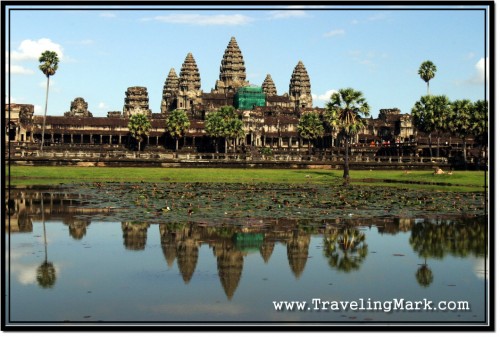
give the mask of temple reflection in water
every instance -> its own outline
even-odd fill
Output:
[[[297,279],[301,278],[308,262],[310,246],[312,236],[323,236],[323,254],[330,268],[348,273],[360,269],[368,253],[368,243],[363,232],[367,228],[375,227],[380,235],[393,235],[403,232],[410,232],[409,244],[423,261],[416,274],[416,281],[423,287],[427,287],[432,281],[432,271],[427,263],[430,258],[441,259],[448,254],[461,257],[471,254],[484,257],[486,234],[484,221],[478,218],[454,220],[450,219],[427,220],[404,218],[373,218],[369,219],[334,219],[320,223],[309,221],[289,219],[263,219],[252,222],[242,220],[242,226],[210,225],[203,223],[169,223],[121,222],[122,237],[125,250],[132,251],[148,250],[148,231],[153,230],[157,225],[162,253],[168,267],[173,268],[175,261],[185,284],[189,284],[195,272],[202,247],[206,246],[210,248],[216,261],[219,280],[227,298],[231,300],[237,289],[243,274],[245,260],[249,254],[258,252],[265,264],[269,262],[277,245],[286,246],[286,255],[291,273]],[[6,230],[12,234],[33,232],[34,222],[59,221],[68,227],[69,235],[76,240],[82,240],[86,235],[93,218],[109,214],[109,208],[93,208],[83,207],[81,196],[75,193],[45,190],[19,190],[15,189],[9,192],[9,197],[6,201]],[[156,243],[149,243],[150,248]]]

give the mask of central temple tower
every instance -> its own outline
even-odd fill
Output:
[[[289,89],[289,93],[290,99],[294,105],[295,108],[307,108],[312,107],[312,103],[311,86],[309,76],[305,67],[301,60],[299,61],[293,71],[290,82]]]
[[[247,86],[250,84],[246,80],[246,69],[241,51],[234,37],[232,37],[225,51],[221,62],[219,79],[215,85],[215,93],[233,93],[237,92],[237,89],[241,87]]]

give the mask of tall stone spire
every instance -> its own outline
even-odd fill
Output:
[[[178,96],[177,108],[184,109],[189,109],[195,104],[199,102],[201,98],[201,83],[199,71],[195,60],[192,54],[188,53],[184,62],[181,68],[179,82],[179,91]]]
[[[267,74],[267,75],[262,85],[263,92],[268,96],[272,96],[277,95],[277,92],[275,84],[270,74]]]
[[[216,92],[222,93],[235,92],[240,87],[250,85],[246,80],[246,69],[241,51],[234,37],[231,37],[230,41],[225,51],[221,62],[219,79],[216,83],[215,87]]]
[[[171,68],[165,82],[163,89],[163,93],[161,105],[161,113],[164,114],[172,109],[175,109],[174,103],[176,96],[177,92],[179,89],[179,79],[176,73],[174,68]]]
[[[125,93],[124,105],[123,112],[123,117],[129,117],[136,114],[144,114],[149,117],[151,117],[151,111],[149,108],[149,99],[148,92],[146,87],[134,86],[136,87],[129,87]]]
[[[299,61],[293,71],[290,82],[289,88],[289,92],[290,100],[294,103],[295,107],[301,108],[312,107],[312,100],[310,79],[306,69],[302,61]]]

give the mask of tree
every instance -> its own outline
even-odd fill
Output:
[[[45,126],[46,122],[46,117],[48,106],[48,100],[49,86],[50,76],[54,76],[58,68],[59,59],[57,53],[53,51],[45,50],[38,59],[40,63],[39,68],[47,78],[46,91],[46,98],[44,114],[43,122],[42,127],[42,136],[40,150],[43,151],[44,141]]]
[[[484,100],[477,100],[473,105],[471,120],[471,132],[475,139],[483,148],[482,154],[485,155],[485,149],[488,145],[488,102]]]
[[[338,131],[339,122],[338,117],[337,110],[333,109],[326,109],[323,114],[323,118],[326,124],[327,129],[325,130],[331,132],[332,142],[331,146],[333,147],[334,145],[334,135],[336,135],[339,130]]]
[[[216,144],[216,151],[218,154],[218,138],[224,138],[226,142],[226,153],[227,151],[227,138],[233,139],[243,135],[243,123],[238,117],[235,110],[232,106],[224,106],[219,110],[214,112],[210,112],[205,122],[205,130],[210,136],[215,138]]]
[[[335,93],[333,93],[330,100],[327,104],[327,114],[334,116],[337,116],[337,119],[331,119],[330,123],[337,122],[330,125],[337,128],[343,136],[344,140],[344,149],[345,153],[344,164],[344,173],[343,177],[347,182],[349,179],[349,166],[348,162],[349,156],[349,145],[351,138],[357,134],[365,125],[365,121],[363,118],[368,117],[370,108],[361,91],[357,91],[351,88],[344,88]]]
[[[317,113],[309,112],[311,113],[306,113],[301,116],[297,128],[298,132],[301,138],[309,140],[308,145],[309,154],[311,150],[311,140],[321,137],[324,133],[324,129],[322,121]]]
[[[136,114],[131,116],[129,120],[128,127],[131,134],[133,138],[139,142],[139,148],[138,146],[139,152],[141,149],[141,144],[143,137],[148,135],[151,128],[151,123],[145,114]]]
[[[350,226],[345,226],[340,228],[336,228],[331,231],[326,232],[323,239],[323,254],[328,260],[330,267],[346,273],[360,268],[368,253],[368,246],[365,241],[365,234],[358,229]]]
[[[465,99],[454,101],[451,105],[452,109],[452,113],[450,114],[449,123],[450,131],[462,140],[463,150],[463,154],[464,162],[467,163],[466,138],[467,136],[471,135],[471,128],[473,104],[470,100]]]
[[[208,114],[205,123],[205,130],[209,135],[215,139],[215,145],[216,153],[218,153],[218,139],[224,136],[224,119],[219,111],[215,111]]]
[[[435,74],[437,70],[436,66],[431,61],[427,60],[422,63],[418,71],[418,73],[423,81],[426,82],[427,86],[427,95],[430,95],[429,83],[432,78],[434,78]]]
[[[420,101],[416,102],[411,112],[413,123],[418,130],[428,134],[430,156],[432,159],[432,132],[436,132],[438,141],[437,150],[437,155],[439,158],[440,143],[439,145],[440,135],[443,131],[448,131],[449,127],[447,123],[451,114],[451,108],[449,100],[446,96],[433,96],[427,95],[421,97]]]
[[[45,257],[44,261],[37,269],[36,273],[37,283],[43,288],[52,288],[56,281],[56,270],[52,262],[48,262],[47,243],[46,228],[45,223],[45,219],[44,196],[42,192],[41,201],[41,208],[43,229],[44,237]]]
[[[166,120],[166,128],[168,133],[174,138],[176,142],[175,151],[178,151],[178,139],[183,136],[190,126],[190,122],[189,118],[184,110],[177,109],[169,113]]]

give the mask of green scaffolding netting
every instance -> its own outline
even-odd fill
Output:
[[[250,110],[257,106],[265,106],[265,101],[266,97],[261,87],[243,87],[239,88],[234,98],[234,104],[236,109],[245,110]]]

